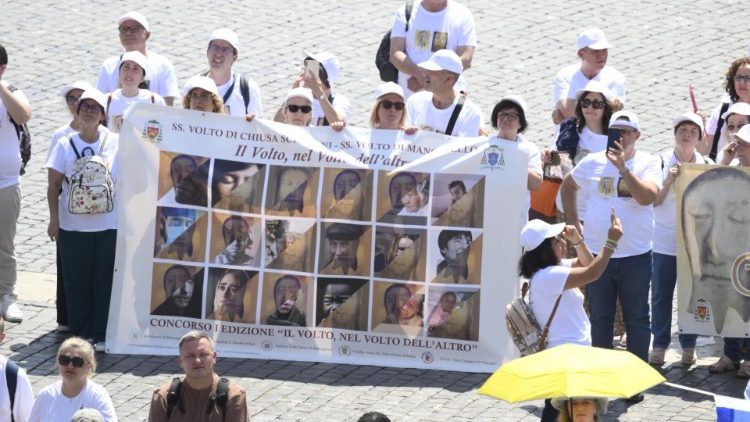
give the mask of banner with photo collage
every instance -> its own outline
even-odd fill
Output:
[[[249,123],[240,118],[140,104],[129,113],[120,134],[121,169],[117,185],[119,226],[114,290],[107,335],[109,353],[177,354],[177,341],[187,331],[197,329],[212,333],[220,356],[347,363],[489,372],[517,353],[504,325],[504,308],[518,290],[519,233],[524,222],[527,158],[514,143],[494,138],[453,138],[423,131],[410,136],[402,132],[349,127],[338,133],[327,127],[303,128],[257,119]]]

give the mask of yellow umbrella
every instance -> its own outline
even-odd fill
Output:
[[[660,373],[630,352],[613,350],[570,344],[565,344],[512,361],[500,367],[480,388],[479,393],[504,400],[510,403],[539,399],[559,397],[630,397],[666,380]]]

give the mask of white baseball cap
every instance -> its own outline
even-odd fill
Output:
[[[200,88],[212,93],[218,96],[218,89],[214,81],[210,78],[203,76],[198,75],[193,77],[188,80],[182,90],[182,95],[183,97],[188,95],[192,89],[196,88]]]
[[[233,47],[237,50],[239,50],[239,39],[237,33],[232,30],[228,28],[221,28],[212,32],[209,38],[209,42],[216,40],[223,40],[229,43]]]
[[[580,99],[581,96],[586,92],[592,92],[601,93],[606,99],[611,101],[614,96],[612,92],[604,84],[596,80],[592,80],[587,83],[585,87],[576,91],[575,95],[576,99]]]
[[[432,55],[428,60],[418,64],[419,67],[429,70],[436,71],[446,70],[460,75],[463,71],[463,65],[460,58],[454,51],[446,49],[441,49],[432,54]]]
[[[66,85],[61,88],[59,92],[59,96],[66,97],[71,90],[78,89],[84,91],[94,88],[90,83],[83,81],[76,81],[71,84]]]
[[[285,103],[290,99],[296,97],[301,97],[307,99],[312,105],[313,101],[313,95],[312,91],[308,88],[301,87],[297,87],[290,90],[287,94],[285,99]]]
[[[750,143],[750,125],[744,125],[734,136],[747,143]]]
[[[150,32],[150,28],[147,20],[145,16],[138,12],[134,11],[130,11],[120,17],[117,22],[118,27],[124,22],[128,20],[133,20],[139,23],[146,30],[144,31]]]
[[[612,44],[609,44],[603,31],[597,28],[591,28],[583,31],[578,35],[576,45],[578,50],[580,50],[587,47],[596,50],[612,48]]]
[[[626,126],[639,131],[641,127],[637,116],[634,112],[630,111],[623,110],[614,113],[611,117],[609,124],[610,127],[617,126]]]
[[[685,122],[690,122],[696,124],[700,129],[701,137],[703,136],[704,128],[703,120],[700,116],[693,112],[687,112],[675,117],[672,122],[673,124],[673,128],[676,128],[680,123]]]
[[[340,65],[338,60],[332,53],[325,51],[313,54],[303,49],[304,59],[310,58],[320,63],[326,71],[329,82],[334,83],[338,81],[340,74]]]
[[[527,105],[525,101],[520,95],[511,94],[503,97],[499,102],[508,101],[513,103],[519,106],[523,112],[524,116],[528,115],[527,114]]]
[[[401,86],[393,82],[388,82],[381,84],[376,88],[375,93],[375,99],[380,98],[388,94],[394,94],[404,98],[403,90]]]
[[[147,71],[147,60],[145,56],[139,51],[130,51],[122,54],[121,58],[119,62],[118,67],[122,65],[126,61],[132,61],[139,65],[146,73]]]
[[[535,219],[528,222],[522,229],[520,236],[521,245],[525,251],[530,251],[536,249],[545,239],[554,237],[561,233],[565,227],[565,223],[560,223],[552,225],[545,222],[539,219]]]
[[[750,104],[742,102],[738,102],[731,105],[725,113],[721,115],[721,118],[725,120],[732,114],[738,114],[748,116],[750,116]]]
[[[107,97],[102,92],[95,88],[91,87],[90,89],[84,91],[79,100],[79,106],[85,99],[91,99],[97,102],[101,106],[103,110],[107,110]]]

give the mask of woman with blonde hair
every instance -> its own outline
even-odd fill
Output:
[[[195,76],[188,80],[182,90],[183,98],[183,107],[186,109],[208,112],[219,113],[225,113],[225,109],[223,99],[218,93],[218,88],[213,80],[204,76]]]
[[[84,408],[90,408],[98,410],[104,417],[104,422],[114,422],[118,421],[110,395],[103,387],[90,379],[96,370],[96,362],[93,345],[79,337],[71,337],[63,342],[58,350],[56,364],[61,380],[47,386],[40,391],[32,408],[29,422],[69,422],[77,410]]]

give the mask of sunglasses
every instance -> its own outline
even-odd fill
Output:
[[[80,96],[69,95],[65,97],[67,104],[74,105],[78,103],[80,98]]]
[[[381,102],[381,106],[386,109],[391,110],[389,109],[395,108],[395,110],[399,111],[403,110],[405,104],[402,102],[393,102],[388,100],[384,100]]]
[[[291,105],[287,105],[287,109],[292,113],[296,113],[300,111],[305,114],[307,114],[311,112],[313,107],[305,105],[302,106],[290,104]]]
[[[63,367],[65,367],[72,363],[73,367],[77,368],[81,368],[85,365],[85,360],[80,357],[74,357],[63,355],[58,356],[58,364]]]
[[[592,100],[594,101],[585,98],[580,101],[582,109],[583,108],[587,108],[592,107],[595,109],[600,109],[604,108],[605,103],[603,101],[597,100]]]

